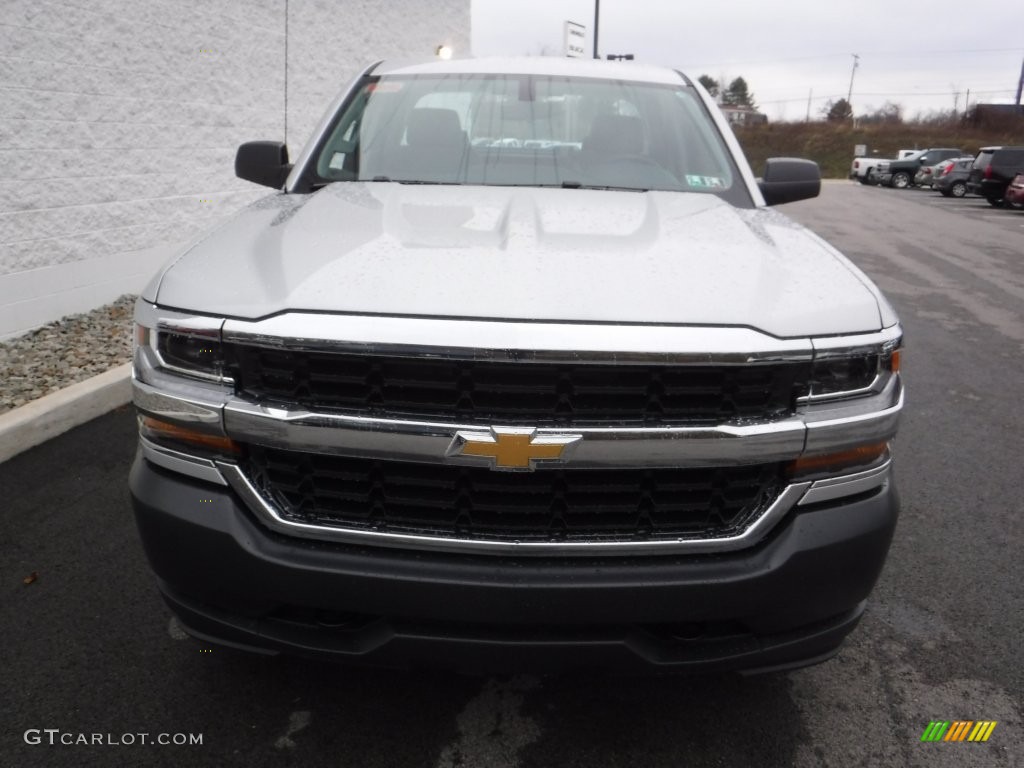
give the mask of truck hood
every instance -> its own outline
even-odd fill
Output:
[[[155,299],[162,306],[200,313],[253,319],[289,310],[302,311],[527,320],[750,326],[779,338],[867,332],[882,328],[877,292],[861,272],[821,239],[772,209],[737,209],[711,194],[504,187],[409,185],[380,182],[332,184],[311,195],[275,194],[248,206],[189,249],[163,273]]]

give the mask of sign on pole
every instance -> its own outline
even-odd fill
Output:
[[[586,28],[582,25],[571,21],[565,21],[564,26],[565,48],[565,55],[568,57],[583,57],[585,54],[584,44]]]

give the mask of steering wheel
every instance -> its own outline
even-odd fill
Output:
[[[606,169],[614,173],[616,168],[628,168],[641,177],[643,183],[638,186],[681,186],[679,179],[656,161],[646,155],[634,154],[616,155],[600,159],[592,166],[599,172]],[[654,182],[652,185],[647,182]]]

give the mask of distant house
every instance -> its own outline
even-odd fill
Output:
[[[1014,104],[1003,104],[995,103],[991,104],[985,103],[979,103],[974,106],[975,114],[981,117],[992,115],[1024,116],[1024,105]]]
[[[972,107],[964,117],[965,121],[975,126],[980,127],[998,128],[1019,127],[1021,121],[1024,117],[1024,105],[1012,104],[994,104],[978,103]]]
[[[1024,105],[1019,104],[987,103],[979,103],[975,105],[975,109],[980,113],[1008,114],[1011,115],[1024,115]]]
[[[740,126],[763,124],[769,122],[766,115],[748,106],[732,106],[720,104],[720,108],[728,121],[732,125],[742,125]]]

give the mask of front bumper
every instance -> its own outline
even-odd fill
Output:
[[[986,179],[979,181],[967,181],[967,187],[970,192],[989,199],[999,200],[1004,198],[1006,192],[1007,184],[998,180]]]
[[[1010,184],[1005,193],[1005,201],[1010,204],[1016,205],[1020,205],[1024,204],[1024,187],[1016,187]]]
[[[139,454],[129,481],[139,531],[165,598],[191,634],[210,641],[267,653],[288,652],[389,666],[442,666],[468,671],[596,666],[643,670],[765,670],[798,666],[830,657],[859,620],[866,599],[881,570],[896,523],[899,501],[890,480],[867,494],[796,508],[755,547],[727,554],[544,558],[409,551],[298,539],[274,533],[258,523],[231,489],[186,477],[152,465]]]

